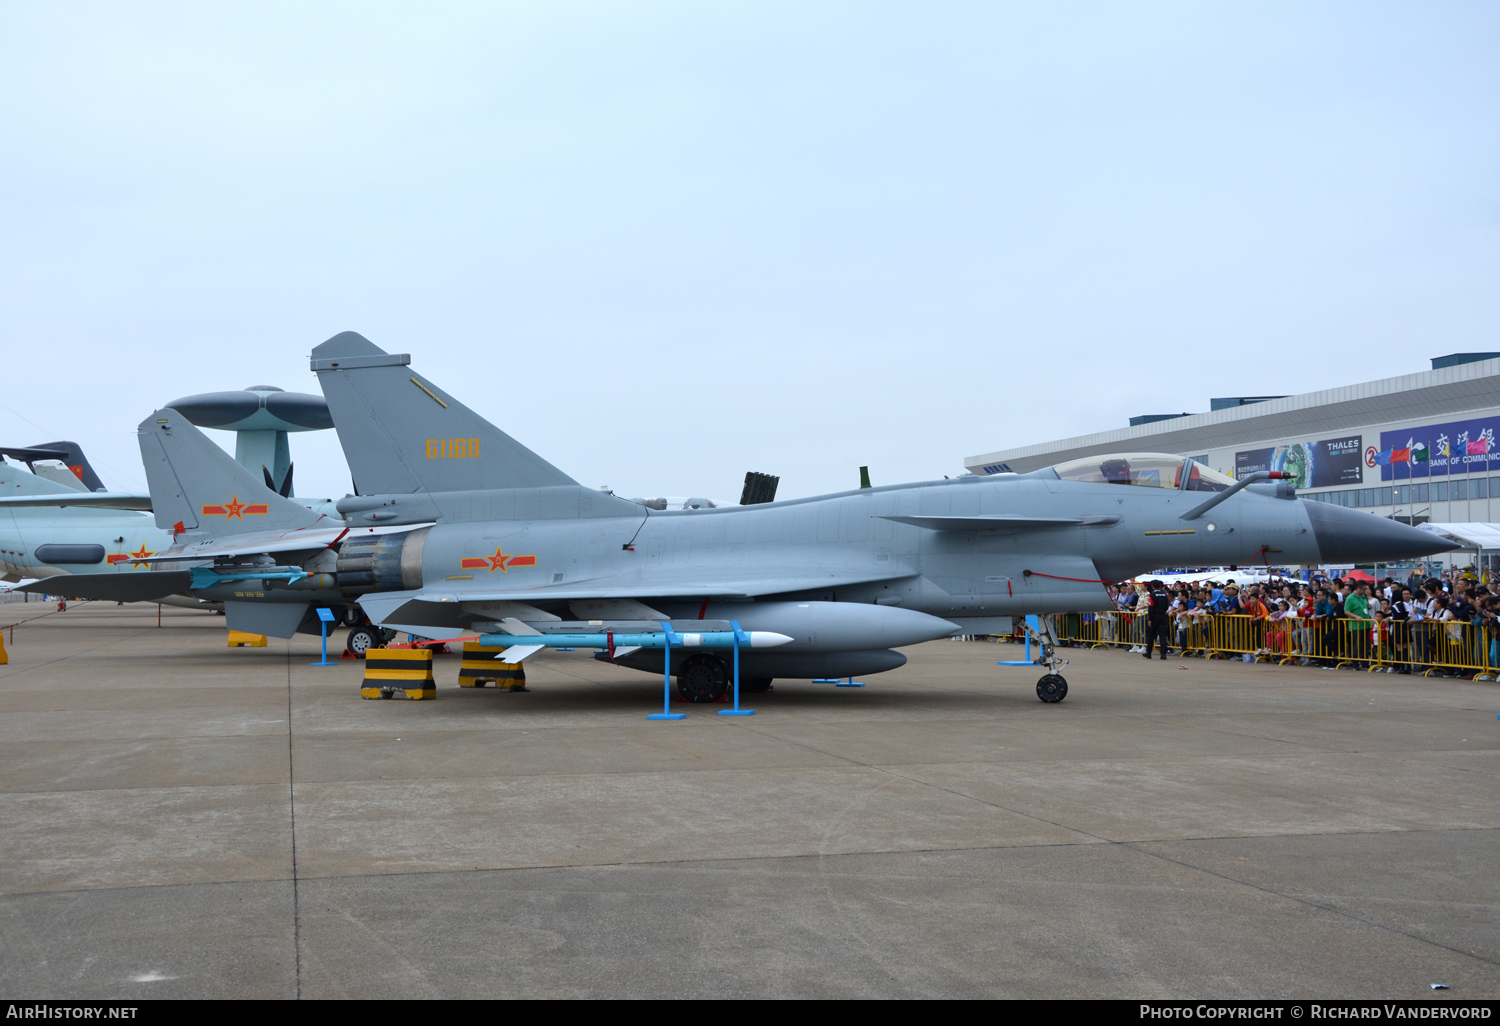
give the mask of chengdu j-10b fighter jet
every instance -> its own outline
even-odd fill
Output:
[[[345,538],[338,551],[338,587],[380,625],[438,638],[468,632],[519,634],[635,629],[727,630],[730,622],[794,639],[775,649],[740,653],[747,691],[762,689],[774,678],[840,677],[889,670],[905,663],[899,647],[956,634],[998,632],[1006,617],[1109,609],[1104,582],[1121,581],[1166,564],[1220,565],[1394,560],[1433,553],[1444,545],[1426,533],[1358,511],[1298,499],[1290,485],[1263,473],[1236,482],[1184,457],[1150,453],[1091,458],[1033,472],[886,486],[741,507],[658,511],[581,485],[411,369],[409,356],[388,353],[350,331],[316,347],[311,356],[359,493],[336,504],[351,529],[411,525],[411,530]],[[712,702],[725,691],[729,670],[718,654],[703,651],[672,665],[685,698]],[[622,665],[660,673],[664,653],[646,648],[613,658]],[[1055,660],[1043,617],[1044,659]],[[1056,684],[1039,692],[1047,701],[1060,698]]]

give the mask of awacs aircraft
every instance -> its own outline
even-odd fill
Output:
[[[906,662],[897,647],[956,634],[1002,630],[1002,617],[1109,609],[1103,582],[1126,579],[1159,566],[1390,560],[1432,553],[1445,544],[1415,529],[1352,509],[1298,500],[1289,484],[1262,473],[1236,482],[1184,457],[1148,453],[1083,459],[1023,475],[971,476],[730,508],[660,511],[582,486],[410,368],[407,355],[390,354],[348,331],[316,347],[311,356],[359,493],[336,503],[349,527],[413,525],[408,531],[345,539],[337,559],[338,584],[377,623],[438,638],[471,631],[511,633],[657,628],[661,621],[740,623],[745,631],[779,632],[795,640],[777,649],[741,654],[748,691],[763,688],[775,677],[838,677],[889,670]],[[685,698],[710,702],[724,693],[728,670],[720,656],[704,651],[672,665]],[[633,668],[661,673],[664,653],[646,648],[616,659]],[[1060,700],[1067,684],[1050,673],[1037,688],[1045,701]],[[1044,657],[1056,667],[1050,633],[1043,628]]]

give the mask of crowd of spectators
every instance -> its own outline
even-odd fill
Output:
[[[1221,584],[1212,580],[1166,586],[1171,599],[1167,612],[1179,654],[1231,654],[1251,660],[1258,656],[1332,668],[1341,664],[1368,664],[1388,672],[1407,673],[1435,666],[1449,675],[1492,680],[1500,661],[1500,596],[1470,576],[1452,572],[1436,577],[1369,581],[1345,578],[1307,582],[1273,577],[1262,583]],[[1150,600],[1150,576],[1108,587],[1111,599],[1120,613],[1144,613]],[[1130,650],[1145,653],[1143,644]]]

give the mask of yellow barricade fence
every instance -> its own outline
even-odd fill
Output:
[[[1435,675],[1460,674],[1493,678],[1500,675],[1500,634],[1493,628],[1455,621],[1378,621],[1342,618],[1326,619],[1291,617],[1276,619],[1238,614],[1179,614],[1168,624],[1171,647],[1186,656],[1250,659],[1259,662],[1297,663],[1399,670]],[[1147,637],[1146,614],[1131,612],[1058,615],[1054,621],[1060,641],[1092,647],[1144,648]]]

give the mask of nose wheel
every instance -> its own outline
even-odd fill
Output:
[[[1060,674],[1050,673],[1040,678],[1036,687],[1038,697],[1042,702],[1050,704],[1060,702],[1067,696],[1068,686],[1066,681]]]

